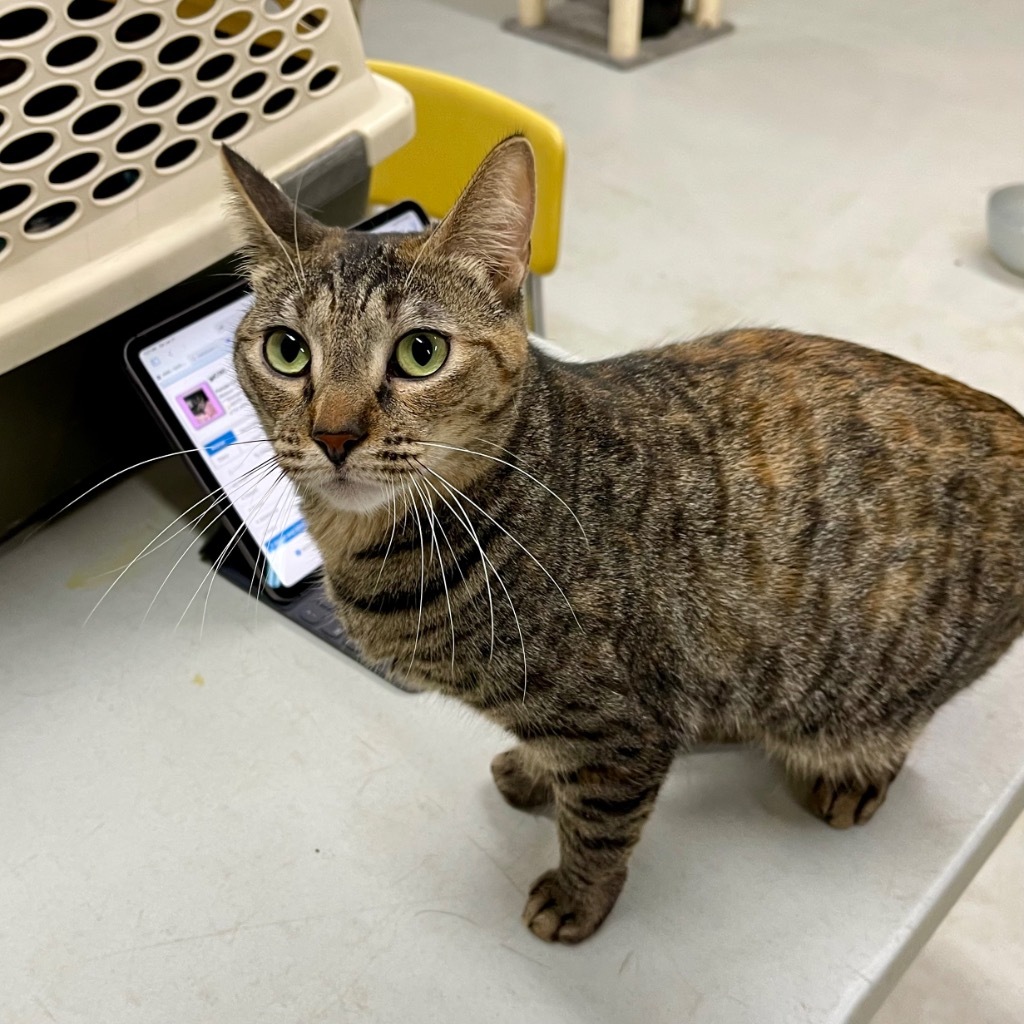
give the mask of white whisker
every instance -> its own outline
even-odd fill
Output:
[[[525,641],[520,622],[514,603],[502,577],[493,562],[480,548],[482,557],[487,565],[494,574],[504,593],[512,614],[520,640],[523,662],[523,691],[522,698],[525,705],[528,681],[528,665],[525,647]],[[465,516],[464,524],[476,539],[476,535],[471,525],[469,516],[453,492],[459,490],[438,474],[434,473],[446,488]],[[492,656],[493,654],[493,606],[492,608]]]
[[[423,481],[446,505],[456,517],[457,521],[466,528],[480,553],[484,579],[488,599],[490,622],[490,645],[489,662],[493,660],[495,636],[495,626],[493,600],[489,577],[488,565],[490,564],[477,535],[468,517],[463,521],[452,505],[430,480],[424,477]],[[455,498],[456,504],[459,500]]]
[[[209,581],[209,585],[203,608],[203,613],[200,624],[199,639],[201,644],[203,636],[207,606],[212,589],[215,573],[229,552],[237,542],[245,528],[245,523],[241,523],[231,536],[221,553],[216,557],[193,594],[175,625],[175,631],[179,628],[186,614],[205,584]]]
[[[233,549],[239,543],[241,536],[241,531],[237,531],[235,540],[229,543],[214,562],[213,568],[219,571]],[[211,574],[203,607],[203,611],[200,628],[200,642],[202,639],[209,601],[212,590],[214,578]],[[283,472],[279,470],[277,476],[271,483],[264,496],[254,511],[254,515],[284,478]],[[284,494],[288,494],[287,487]],[[279,505],[281,500],[279,496]]]
[[[474,437],[472,440],[485,444],[505,453],[514,458],[521,459],[525,457],[518,453],[517,453],[490,440],[485,438]]]
[[[455,446],[419,440],[421,441],[414,442],[422,445],[454,451],[475,456],[504,465],[527,478],[542,488],[563,505],[575,521],[585,541],[589,548],[589,539],[581,522],[568,504],[555,492],[549,486],[527,471],[506,460],[494,456],[468,449]]]
[[[199,448],[177,450],[142,460],[111,474],[81,493],[33,528],[26,532],[21,542],[25,543],[59,516],[108,483],[127,473],[162,460],[183,455],[193,454],[199,452]],[[237,441],[232,444],[267,443],[263,438],[250,441]]]
[[[199,636],[201,642],[203,635],[207,607],[215,574],[237,544],[246,528],[244,520],[233,533],[219,554],[215,558],[181,614],[174,628],[179,628],[191,606],[194,602],[205,585],[209,582],[201,620]],[[273,482],[260,498],[253,511],[253,517],[259,512],[283,477],[280,471]]]
[[[408,287],[413,274],[422,256],[426,250],[429,242],[429,236],[420,247],[415,256],[412,264],[407,275],[403,285],[403,289]]]
[[[416,633],[412,652],[410,656],[410,670],[413,665],[417,649],[422,617],[425,583],[425,558],[423,534],[415,495],[410,495],[413,499],[412,506],[420,539],[421,556],[420,577],[420,594]]]
[[[394,541],[397,527],[397,493],[393,483],[388,481],[391,493],[392,518],[393,522],[388,544],[375,584],[374,588],[375,592],[379,587],[384,569]]]
[[[219,488],[215,491],[205,495],[174,519],[149,541],[127,564],[120,568],[115,579],[109,584],[84,621],[83,626],[87,624],[103,602],[121,580],[140,559],[152,554],[184,532],[194,526],[214,507],[224,499],[223,488]],[[209,502],[206,508],[202,509],[198,516],[186,523],[164,540],[156,543],[163,535],[182,519],[189,515],[196,507],[205,502]]]
[[[104,575],[117,574],[96,603],[83,624],[85,625],[110,593],[135,564],[143,558],[151,556],[182,533],[198,524],[213,507],[228,499],[225,487],[219,487],[213,491],[204,495],[176,517],[149,541],[127,564]],[[182,525],[163,540],[159,539],[177,523],[186,517],[198,506],[210,502],[197,516]],[[274,461],[272,457],[243,473],[230,483],[236,484],[252,473],[266,467]]]
[[[226,514],[230,506],[225,506],[195,537],[178,557],[173,564],[151,600],[143,616],[142,623],[146,622],[156,602],[171,576],[187,555],[206,533],[210,529]]]
[[[269,557],[265,547],[268,537],[275,533],[280,525],[282,512],[287,510],[290,506],[290,496],[287,487],[279,497],[274,510],[268,518],[260,543],[259,550],[254,566],[249,588],[250,596],[253,596],[253,587],[256,579],[257,569],[259,570],[259,584],[255,594],[255,600],[253,608],[252,627],[255,632],[257,626],[259,606],[263,590],[266,571],[269,566]]]
[[[434,519],[441,537],[448,549],[452,557],[455,567],[459,573],[461,579],[465,582],[466,577],[461,565],[458,560],[453,547],[441,522],[440,517],[434,508]],[[437,496],[444,500],[441,494],[437,490],[430,481],[423,477],[419,482],[430,489]]]
[[[209,523],[204,526],[176,560],[155,593],[144,614],[142,621],[146,622],[156,602],[171,576],[190,551],[201,539],[230,509],[231,505],[226,505]],[[268,469],[244,494],[248,494],[259,485],[272,470]]]
[[[299,204],[299,198],[303,181],[307,169],[303,167],[296,190],[296,194],[293,204],[293,234],[296,256],[303,285],[307,284],[307,280],[302,262],[301,251],[298,239],[297,223]]]
[[[423,492],[415,480],[411,480],[418,493],[423,497],[425,507],[430,523],[432,545],[437,554],[449,615],[451,627],[452,648],[451,655],[451,665],[454,672],[456,638],[453,612],[446,578],[445,569],[441,552],[436,540],[435,527],[441,529],[428,496]]]
[[[281,250],[285,257],[291,269],[300,293],[303,291],[303,284],[299,277],[296,266],[283,241],[271,230],[269,233]]]
[[[547,569],[525,545],[476,502],[463,492],[423,463],[418,463],[428,472],[442,480],[450,488],[481,513],[520,548],[541,570],[556,588],[566,604],[578,628],[582,631],[582,627],[570,602],[564,591],[557,581]]]

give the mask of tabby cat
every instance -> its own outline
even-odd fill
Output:
[[[994,664],[1024,626],[1024,419],[1001,401],[897,358],[850,343],[774,330],[738,330],[591,363],[557,361],[528,342],[523,299],[535,198],[533,155],[527,140],[513,136],[490,152],[446,219],[432,231],[412,236],[358,234],[318,224],[235,152],[224,150],[256,302],[237,330],[237,373],[299,494],[338,615],[368,661],[421,687],[456,697],[504,727],[519,741],[490,765],[501,795],[519,809],[555,806],[562,859],[529,890],[523,921],[540,938],[574,944],[592,934],[610,911],[626,881],[628,859],[675,755],[706,736],[755,741],[803,781],[812,811],[833,827],[863,823],[877,810],[917,734],[940,705]]]

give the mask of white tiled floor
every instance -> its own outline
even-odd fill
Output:
[[[512,0],[366,0],[363,30],[369,55],[443,69],[500,90],[550,115],[566,133],[569,153],[562,263],[546,287],[548,334],[585,355],[608,354],[673,335],[689,335],[742,323],[780,324],[870,342],[1010,398],[1016,386],[1005,379],[1004,354],[1024,345],[1024,281],[1002,270],[984,250],[984,199],[990,187],[1024,178],[1024,10],[1016,0],[899,4],[878,0],[843,6],[803,0],[726,0],[727,15],[738,27],[733,36],[627,75],[498,32],[496,26],[513,8]],[[1024,1018],[1024,822],[1018,822],[875,1018],[878,1024],[961,1022],[1007,1024]]]

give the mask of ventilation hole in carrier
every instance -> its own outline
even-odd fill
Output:
[[[101,155],[95,151],[86,151],[74,155],[62,161],[53,167],[47,175],[47,179],[51,185],[60,186],[76,182],[86,177],[100,165]]]
[[[139,60],[129,59],[110,65],[97,75],[94,84],[98,92],[111,92],[123,89],[139,78],[142,74],[144,69],[143,65]]]
[[[67,9],[67,17],[73,21],[92,21],[103,17],[112,12],[118,0],[72,0]]]
[[[0,216],[4,216],[16,210],[25,204],[32,197],[33,191],[31,184],[20,182],[0,188]]]
[[[300,17],[296,25],[296,32],[300,35],[309,35],[319,30],[326,23],[328,16],[328,12],[323,8],[316,8],[307,12]]]
[[[9,244],[9,239],[4,235],[0,233],[0,261],[7,255]]]
[[[313,93],[321,93],[328,89],[335,81],[338,75],[339,69],[335,66],[328,66],[318,71],[312,78],[309,83],[309,90]]]
[[[301,73],[307,67],[313,56],[312,50],[308,48],[303,48],[291,54],[282,62],[280,70],[282,77],[294,77]]]
[[[290,106],[296,97],[296,90],[290,87],[278,91],[270,96],[265,102],[262,109],[264,115],[270,117],[280,114]]]
[[[181,90],[182,84],[178,79],[166,78],[155,82],[143,89],[137,99],[137,103],[140,108],[149,109],[160,107],[172,101]]]
[[[214,6],[217,0],[179,0],[175,10],[176,16],[180,19],[186,21],[192,21],[200,19],[206,15]]]
[[[49,22],[49,13],[44,9],[37,7],[24,7],[9,12],[0,16],[0,41],[6,42],[25,39],[40,32]]]
[[[237,81],[231,91],[232,98],[236,100],[243,100],[253,96],[261,90],[267,82],[267,75],[261,71],[249,73]]]
[[[132,128],[123,135],[117,142],[115,146],[117,153],[123,155],[132,154],[144,149],[156,141],[162,133],[163,129],[161,124],[154,122],[148,122]]]
[[[108,202],[123,195],[139,182],[142,173],[136,168],[125,168],[114,173],[101,180],[93,189],[91,198],[100,203]]]
[[[56,141],[56,137],[52,131],[37,131],[22,136],[11,141],[0,150],[0,164],[7,165],[15,165],[27,163],[36,159],[53,147]]]
[[[169,170],[187,161],[196,151],[199,143],[194,139],[182,139],[165,148],[156,158],[154,162],[155,167],[160,170]]]
[[[211,136],[214,141],[226,141],[240,134],[247,127],[249,120],[249,115],[243,112],[237,112],[220,121],[213,130]]]
[[[214,28],[214,37],[221,40],[234,38],[244,33],[252,22],[252,14],[248,11],[234,11],[220,20]]]
[[[249,55],[255,59],[260,59],[273,53],[279,48],[285,36],[278,30],[273,30],[262,33],[249,46]]]
[[[81,96],[78,87],[70,84],[60,84],[45,88],[27,99],[23,105],[23,112],[26,117],[37,119],[51,117],[70,107]]]
[[[74,36],[58,43],[49,50],[45,59],[48,66],[61,70],[77,66],[86,62],[96,53],[99,47],[99,41],[93,36]]]
[[[0,59],[0,91],[18,82],[24,75],[27,71],[28,67],[26,61],[20,58],[12,57]]]
[[[213,113],[217,106],[217,98],[210,96],[203,96],[188,103],[178,113],[176,119],[179,126],[191,126],[201,122]]]
[[[271,17],[281,14],[293,6],[296,0],[264,0],[264,11]]]
[[[204,62],[196,72],[197,79],[203,83],[212,83],[225,77],[234,66],[235,58],[229,54],[220,54]]]
[[[159,29],[162,23],[162,18],[157,14],[149,12],[133,16],[120,24],[115,31],[115,40],[122,45],[131,45],[139,43],[154,35]]]
[[[179,65],[190,59],[197,51],[201,44],[200,37],[193,35],[184,35],[171,40],[162,47],[158,54],[157,59],[160,64],[167,66]]]
[[[105,131],[113,126],[122,116],[123,110],[118,104],[106,103],[92,108],[84,112],[76,118],[71,127],[72,134],[81,137],[91,137]]]
[[[38,235],[51,233],[62,226],[69,226],[68,221],[77,211],[79,207],[76,200],[62,200],[51,204],[37,211],[25,222],[23,229],[26,235]]]

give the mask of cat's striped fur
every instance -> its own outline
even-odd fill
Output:
[[[456,697],[502,724],[520,741],[491,765],[501,792],[517,807],[556,804],[562,858],[531,890],[524,919],[543,938],[577,942],[598,927],[623,887],[628,857],[676,752],[709,734],[756,740],[812,785],[811,808],[835,826],[868,819],[915,737],[938,706],[990,666],[1024,626],[1024,420],[1002,402],[888,355],[837,341],[776,331],[738,331],[591,364],[560,363],[527,344],[520,295],[532,208],[532,162],[526,141],[513,138],[492,152],[449,218],[432,236],[365,238],[315,225],[234,154],[228,159],[244,213],[256,304],[238,331],[238,374],[300,491],[339,614],[368,659],[417,684]],[[421,326],[452,339],[443,370],[424,380],[398,380],[387,368],[396,338]],[[310,376],[287,380],[271,372],[261,354],[264,332],[279,323],[303,333],[314,353]],[[315,429],[344,427],[362,435],[340,469],[310,441]]]

